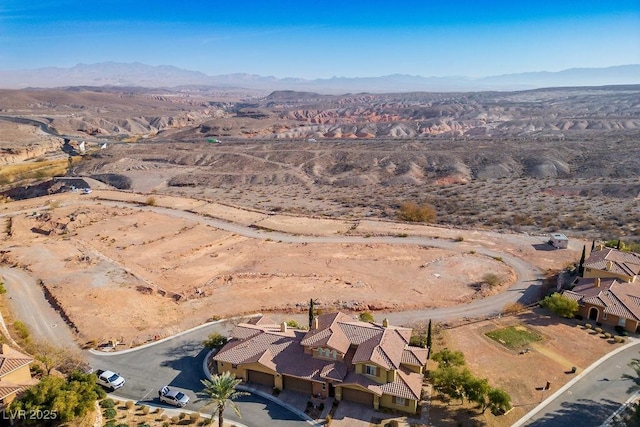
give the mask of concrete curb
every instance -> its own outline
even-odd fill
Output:
[[[153,346],[157,344],[165,342],[181,336],[203,328],[226,322],[238,319],[257,317],[262,315],[262,313],[255,313],[244,316],[238,316],[205,323],[192,328],[164,338],[144,344],[140,346],[119,351],[103,351],[92,349],[88,350],[89,353],[100,356],[109,356],[120,355],[130,353],[135,351]]]
[[[522,426],[531,418],[560,395],[601,364],[614,355],[636,345],[640,345],[640,339],[631,337],[629,337],[630,342],[621,347],[620,347],[609,353],[608,353],[592,364],[566,384],[555,392],[512,425],[512,427],[518,427]]]
[[[273,402],[274,403],[294,413],[309,424],[315,427],[320,427],[324,425],[323,423],[319,423],[317,422],[302,411],[292,406],[269,394],[255,388],[243,385],[239,385],[236,387],[240,390],[255,394]],[[212,380],[212,377],[207,366],[207,362],[214,350],[212,350],[207,353],[203,362],[203,371],[208,380]]]

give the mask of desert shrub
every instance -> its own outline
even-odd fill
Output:
[[[112,419],[116,417],[117,411],[113,408],[106,408],[103,413],[106,419]]]
[[[503,308],[503,313],[508,314],[512,314],[517,313],[522,311],[526,308],[525,307],[522,303],[516,302],[506,304]]]
[[[602,328],[598,327],[596,327],[595,330],[595,332],[600,333],[602,333],[603,332]]]
[[[180,420],[179,416],[173,416],[171,419],[171,421],[173,424],[177,424]]]
[[[434,207],[427,204],[420,206],[413,202],[406,202],[401,205],[398,211],[398,216],[401,220],[405,221],[414,222],[435,222],[436,218],[436,212]]]
[[[151,206],[155,206],[157,202],[156,201],[155,197],[148,197],[145,202],[146,205]]]
[[[0,282],[0,294],[5,294],[7,292],[3,282]]]
[[[150,410],[149,406],[143,405],[141,408],[141,412],[146,415],[150,412]]]
[[[113,408],[115,405],[115,403],[111,398],[103,400],[100,402],[100,406],[103,408]]]
[[[455,238],[454,241],[456,242],[460,242],[464,241],[464,237],[463,236],[459,236]]]
[[[190,423],[193,424],[197,424],[199,421],[201,417],[199,413],[195,412],[190,414]]]
[[[128,409],[132,409],[134,407],[135,403],[132,401],[128,401],[125,403],[125,407]]]
[[[187,414],[188,413],[182,412],[180,412],[178,416],[180,420],[182,420],[186,418]]]
[[[330,425],[332,421],[332,417],[331,415],[327,415],[325,419],[325,426],[329,426]]]
[[[296,329],[305,329],[305,327],[299,324],[297,321],[293,320],[289,320],[287,321],[286,322],[287,326]]]
[[[589,323],[587,323],[584,325],[585,329],[591,329],[592,327],[593,326]]]
[[[16,320],[13,324],[13,326],[15,330],[18,337],[24,340],[28,340],[29,339],[30,333],[28,326],[23,322],[19,320]]]
[[[227,338],[224,336],[218,333],[213,333],[208,336],[207,340],[203,341],[203,344],[205,348],[209,349],[213,349],[218,348],[222,346],[227,343]]]
[[[486,273],[482,278],[483,282],[487,283],[490,287],[493,287],[501,284],[502,280],[500,277],[493,273]]]
[[[605,334],[604,332],[604,337],[607,338],[607,339],[612,337],[612,334],[608,332],[606,332]]]
[[[363,322],[374,322],[374,318],[372,314],[369,312],[363,312],[359,314],[359,320]]]

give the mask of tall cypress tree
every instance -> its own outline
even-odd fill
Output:
[[[311,329],[313,325],[314,315],[314,303],[313,298],[310,299],[309,312],[309,329]]]
[[[592,241],[591,252],[593,252],[595,248],[595,240]]]
[[[432,322],[430,318],[428,325],[427,337],[426,341],[427,349],[428,347],[428,352],[427,359],[429,359],[431,347],[432,345]]]
[[[582,254],[580,259],[578,271],[578,275],[581,276],[583,275],[584,268],[584,264],[586,253],[586,246],[583,246]]]

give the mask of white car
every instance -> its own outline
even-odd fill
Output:
[[[170,389],[167,385],[160,390],[160,401],[171,405],[179,407],[183,407],[189,403],[189,397],[185,394],[178,390]]]

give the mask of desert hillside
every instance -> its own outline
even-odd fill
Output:
[[[311,92],[277,91],[263,97],[242,97],[214,89],[198,87],[175,89],[70,88],[57,90],[0,91],[0,124],[5,131],[0,146],[0,164],[32,163],[35,167],[44,159],[73,156],[67,174],[93,177],[117,188],[202,197],[253,209],[335,217],[359,218],[373,216],[397,220],[398,207],[407,201],[434,206],[439,224],[460,227],[489,227],[537,233],[556,230],[596,238],[637,238],[640,155],[637,142],[640,135],[640,85],[584,88],[560,88],[513,92],[369,94],[323,95]],[[6,195],[14,199],[60,191],[47,183],[34,187],[11,189],[19,180],[14,176],[1,176]],[[31,180],[42,181],[46,174],[41,171]],[[80,141],[86,141],[86,152],[79,149]]]

